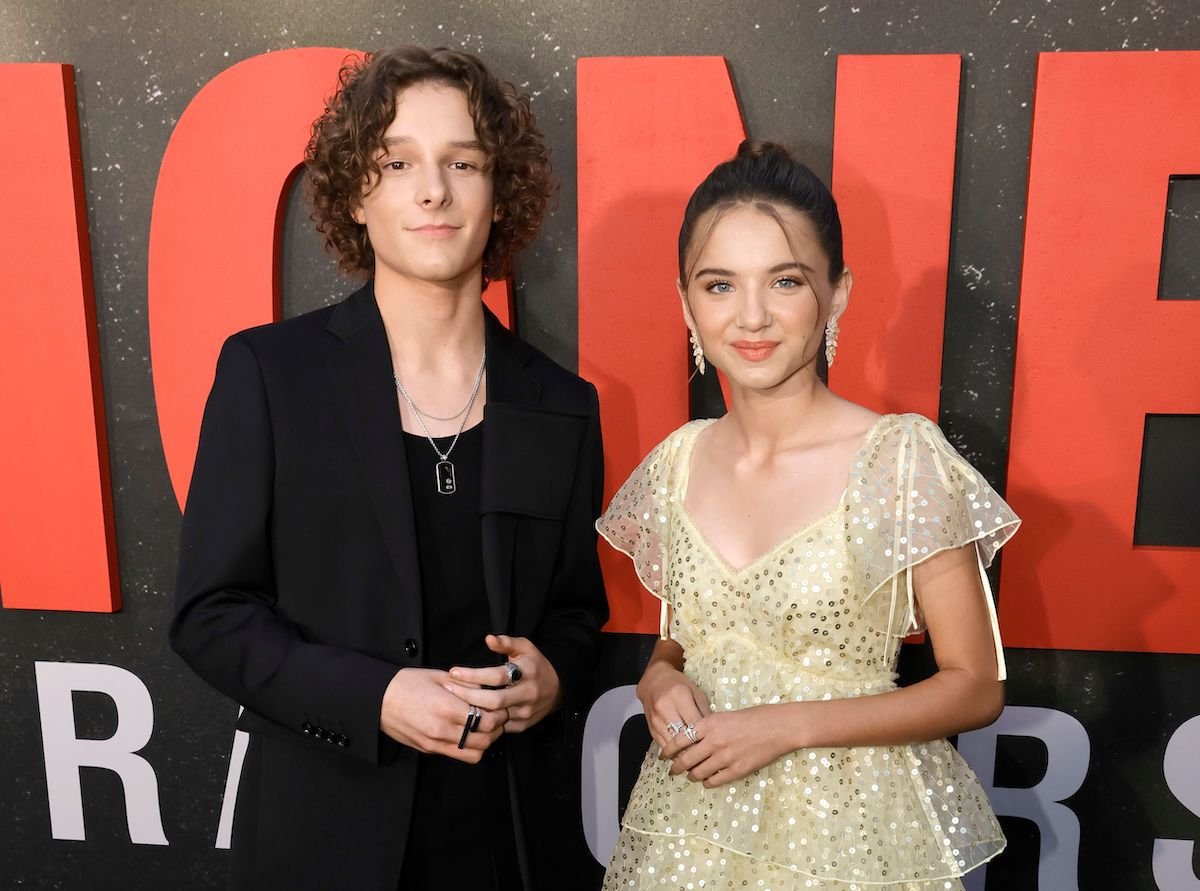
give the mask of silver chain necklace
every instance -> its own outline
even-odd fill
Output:
[[[444,453],[438,447],[423,419],[424,413],[419,410],[395,373],[393,377],[397,390],[412,410],[417,421],[433,449],[440,459],[435,468],[436,489],[439,494],[448,495],[453,494],[456,490],[455,468],[449,457],[461,435],[479,391],[486,364],[486,348],[485,348],[470,396],[464,410],[450,418],[437,418],[431,415],[426,416],[440,420],[451,420],[455,417],[462,416],[459,428],[452,441]]]

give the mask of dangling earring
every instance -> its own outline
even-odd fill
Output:
[[[689,336],[692,348],[694,362],[699,373],[703,375],[706,369],[706,364],[702,347],[696,334],[693,330],[689,328]]]
[[[831,368],[835,361],[837,350],[837,342],[839,331],[838,321],[836,317],[831,316],[828,320],[825,335],[825,353],[827,361],[827,367]]]

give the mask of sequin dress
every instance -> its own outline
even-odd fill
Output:
[[[1020,521],[977,471],[951,447],[935,424],[918,415],[884,415],[874,425],[851,463],[847,488],[835,508],[794,533],[744,568],[732,567],[707,543],[683,508],[692,446],[710,421],[691,421],[654,448],[616,494],[596,528],[614,547],[631,557],[642,584],[664,603],[662,632],[684,647],[687,676],[708,695],[713,712],[778,702],[845,698],[894,690],[897,650],[903,637],[924,626],[907,569],[943,550],[975,543],[983,570]],[[973,772],[944,739],[917,744],[798,750],[740,780],[711,790],[682,776],[672,777],[652,743],[624,815],[621,833],[605,879],[604,889],[836,889],[840,891],[929,891],[961,888],[960,875],[1000,853],[1006,841]],[[999,640],[990,597],[993,632]]]

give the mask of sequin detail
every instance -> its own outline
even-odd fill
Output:
[[[917,415],[887,415],[874,426],[853,460],[846,490],[836,507],[744,568],[731,567],[705,541],[682,507],[692,444],[710,421],[689,422],[653,450],[616,494],[596,528],[613,546],[630,556],[646,589],[671,607],[670,624],[662,630],[685,649],[687,674],[709,697],[714,712],[787,701],[844,698],[893,690],[899,640],[924,624],[908,580],[910,568],[941,551],[973,543],[987,565],[1020,521],[974,468],[957,454],[933,423]],[[927,891],[961,888],[958,877],[1002,851],[1005,839],[974,774],[945,739],[918,744],[797,751],[740,780],[712,790],[672,775],[652,744],[629,802],[604,889],[719,888]]]

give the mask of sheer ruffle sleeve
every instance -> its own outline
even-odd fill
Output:
[[[911,568],[942,551],[974,544],[997,649],[1000,679],[1006,675],[990,586],[984,569],[991,564],[997,551],[1016,532],[1020,519],[972,465],[960,456],[934,423],[916,414],[898,415],[888,429],[881,431],[853,471],[849,501],[848,532],[863,548],[863,586],[868,600],[881,594],[890,598],[888,631],[892,638],[889,655],[893,655],[901,637],[923,630],[924,624],[912,587]]]
[[[683,432],[681,428],[654,448],[621,486],[596,524],[597,531],[613,547],[631,558],[639,580],[649,592],[662,601],[660,620],[660,637],[667,640],[671,601],[667,586],[667,569],[672,521],[672,505],[676,496],[671,477],[674,458],[683,440]]]

